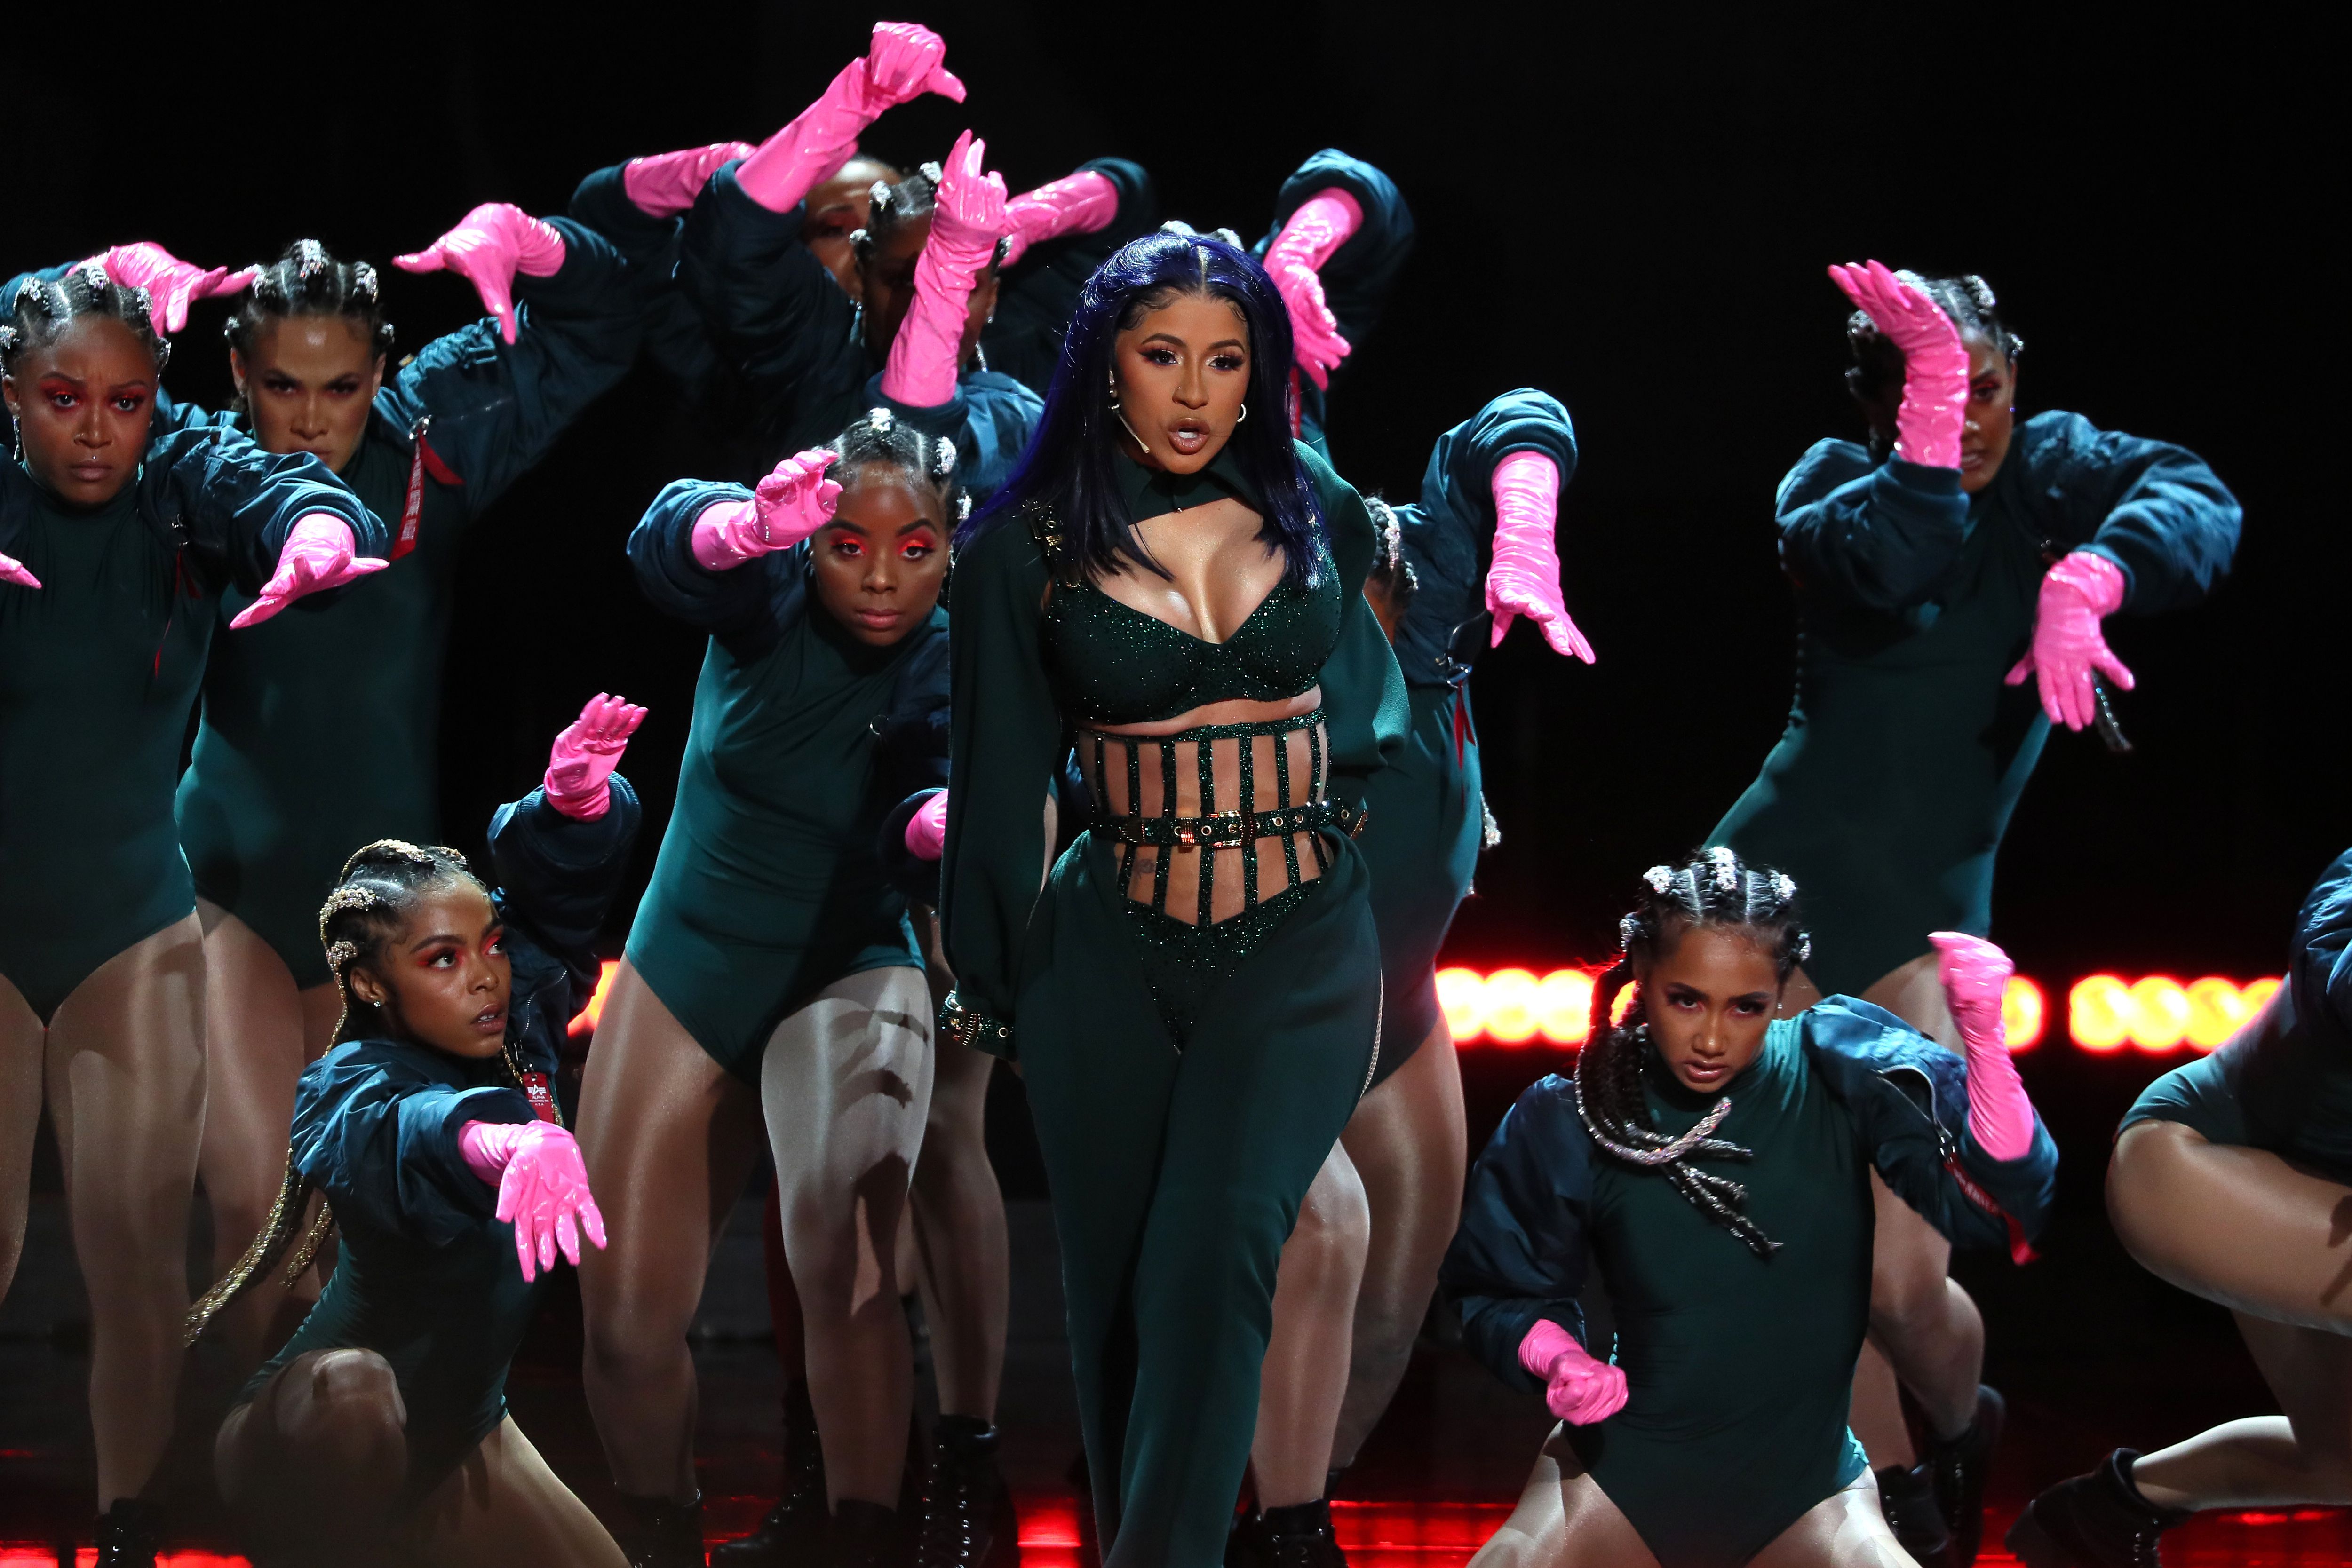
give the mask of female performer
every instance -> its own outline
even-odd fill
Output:
[[[2158,1537],[2202,1509],[2352,1505],[2352,1460],[2343,1438],[2352,1416],[2352,1312],[2341,1291],[2347,1251],[2341,1219],[2352,1196],[2352,852],[2328,866],[2301,906],[2284,986],[2259,1015],[2216,1052],[2161,1076],[2142,1093],[2123,1122],[2107,1176],[2108,1208],[2124,1244],[2143,1265],[2170,1283],[2228,1307],[2284,1414],[2234,1420],[2148,1455],[2117,1448],[2093,1473],[2061,1482],[2035,1499],[2010,1532],[2007,1544],[2032,1568],[2148,1568],[2158,1562]]]
[[[2128,690],[2132,677],[2105,643],[2100,620],[2122,608],[2147,613],[2198,603],[2226,574],[2239,535],[2240,507],[2203,462],[2180,447],[2096,429],[2079,415],[2052,411],[2013,422],[2021,343],[2003,325],[1982,279],[1898,277],[1874,263],[1832,271],[1853,302],[1849,383],[1871,426],[1870,444],[1818,443],[1782,482],[1777,499],[1782,557],[1801,612],[1798,694],[1787,730],[1758,778],[1710,835],[1754,862],[1784,866],[1807,887],[1816,952],[1790,987],[1790,1012],[1837,991],[1879,1003],[1948,1046],[1954,1042],[1926,936],[1937,929],[1987,933],[1994,857],[2011,813],[2054,722],[2080,730],[2101,712],[2100,678]],[[1959,1564],[1972,1562],[1981,1529],[1981,1492],[2002,1406],[1979,1385],[1983,1328],[1972,1301],[1947,1274],[1949,1250],[1924,1222],[1880,1191],[1870,1342],[1857,1381],[1855,1420],[1908,1550],[1930,1563],[1949,1546]],[[1896,1378],[1916,1399],[1934,1442],[1916,1465],[1894,1391]],[[2038,680],[2039,706],[2019,686]]]
[[[756,1166],[763,1116],[781,1189],[790,1266],[805,1324],[809,1394],[824,1451],[838,1561],[887,1556],[903,1532],[896,1511],[911,1410],[912,1365],[893,1246],[930,1097],[932,1009],[904,900],[887,883],[873,846],[884,817],[918,787],[941,782],[944,737],[929,720],[946,699],[946,616],[936,608],[959,497],[953,446],[877,409],[822,449],[790,458],[757,489],[683,480],[664,490],[630,540],[640,583],[655,602],[711,632],[675,811],[604,1011],[582,1092],[582,1137],[591,1176],[614,1207],[614,1247],[583,1270],[587,1393],[617,1483],[635,1513],[629,1546],[648,1563],[700,1562],[700,1524],[692,1459],[696,1383],[685,1335],[702,1290],[711,1239]]]
[[[1722,847],[1645,873],[1650,892],[1622,924],[1623,953],[1594,989],[1591,1034],[1570,1079],[1546,1077],[1520,1098],[1479,1160],[1444,1273],[1475,1354],[1561,1417],[1512,1517],[1473,1562],[1487,1568],[1909,1564],[1883,1517],[1864,1457],[1845,1425],[1853,1365],[1864,1333],[1874,1224],[1871,1172],[1952,1239],[2022,1252],[2049,1207],[2057,1153],[2025,1096],[2001,1036],[2001,996],[2011,964],[1990,943],[1947,932],[1933,935],[1966,1065],[1880,1008],[1844,996],[1775,1019],[1807,945],[1786,874],[1749,869]],[[1586,1346],[1578,1293],[1597,1260],[1617,1319],[1617,1349],[1606,1360]],[[1621,1023],[1613,1010],[1629,981],[1639,988]]]
[[[1013,480],[961,545],[954,632],[954,765],[942,873],[942,925],[959,990],[942,1011],[946,1034],[1022,1063],[1054,1194],[1081,1414],[1107,1564],[1218,1563],[1250,1446],[1277,1259],[1302,1197],[1373,1070],[1379,1030],[1379,956],[1362,862],[1350,841],[1365,782],[1402,739],[1402,685],[1361,590],[1375,542],[1361,500],[1282,427],[1290,329],[1278,292],[1246,255],[1208,235],[1160,234],[1130,243],[1085,289],[1036,439]],[[1040,802],[1067,747],[1070,727],[1097,817],[1038,887],[1045,844]]]
[[[172,817],[172,789],[222,596],[233,581],[252,595],[232,626],[268,620],[293,599],[382,570],[385,528],[329,470],[308,456],[270,456],[232,432],[158,423],[154,413],[168,346],[156,332],[146,291],[121,283],[95,260],[9,286],[10,324],[0,328],[0,387],[15,423],[17,460],[0,466],[0,1293],[4,1293],[23,1244],[36,1127],[46,1098],[63,1158],[76,1253],[89,1290],[92,1321],[91,1412],[97,1447],[101,1560],[110,1567],[150,1561],[162,1526],[155,1506],[139,1500],[171,1432],[185,1290],[185,1229],[205,1107],[205,971],[194,894]]]
[[[281,1188],[265,1226],[233,1270],[187,1315],[191,1342],[215,1311],[294,1249],[287,1271],[300,1272],[331,1225],[343,1233],[342,1255],[319,1301],[288,1344],[246,1386],[215,1438],[216,1478],[252,1545],[273,1563],[623,1566],[616,1544],[550,1469],[505,1409],[505,1375],[557,1250],[577,1266],[581,1236],[603,1247],[604,1223],[550,1086],[567,1023],[592,994],[600,970],[593,941],[616,893],[642,813],[633,789],[614,769],[646,710],[600,694],[557,738],[541,788],[496,813],[488,838],[499,890],[486,889],[457,851],[384,839],[352,853],[319,915],[320,938],[344,1006],[330,1051],[302,1072]],[[327,1200],[312,1226],[303,1222],[314,1189]]]

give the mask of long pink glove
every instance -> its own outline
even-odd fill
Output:
[[[930,233],[914,270],[914,297],[894,339],[880,382],[882,394],[902,404],[927,408],[947,403],[954,397],[971,290],[1006,232],[1006,194],[1003,175],[984,170],[985,144],[967,130],[958,138],[943,168]]]
[[[2029,653],[2006,674],[2006,685],[2016,685],[2038,673],[2041,703],[2051,720],[2079,731],[2096,719],[2095,675],[2103,674],[2124,691],[2134,689],[2135,677],[2106,645],[2100,621],[2121,607],[2127,582],[2120,567],[2103,555],[2079,549],[2063,557],[2046,572],[2040,589],[2033,637]]]
[[[726,571],[773,550],[790,549],[831,521],[842,486],[824,475],[838,455],[821,448],[808,450],[782,461],[771,474],[760,481],[751,500],[716,503],[701,511],[694,525],[690,543],[695,560],[709,571]]]
[[[555,738],[542,783],[549,804],[574,820],[592,821],[603,817],[609,805],[607,780],[648,710],[615,695],[600,694],[585,705],[579,717]]]
[[[1486,605],[1495,618],[1490,645],[1499,645],[1516,617],[1523,614],[1534,622],[1554,652],[1594,664],[1595,653],[1565,611],[1554,531],[1561,476],[1555,462],[1544,454],[1526,451],[1509,454],[1497,464],[1490,484],[1498,513],[1490,566],[1486,580]]]
[[[1969,359],[1957,328],[1938,305],[1875,260],[1861,266],[1830,267],[1830,277],[1905,356],[1905,390],[1896,418],[1898,436],[1895,455],[1919,465],[1957,469],[1960,465],[1960,445],[1969,386]]]
[[[1034,244],[1070,234],[1097,232],[1107,226],[1118,214],[1118,186],[1107,175],[1090,170],[1074,173],[1013,198],[1004,208],[1009,246],[1002,266],[1010,268]]]
[[[1263,265],[1287,307],[1294,331],[1294,352],[1297,366],[1319,388],[1328,389],[1329,373],[1352,350],[1339,331],[1337,318],[1328,308],[1318,271],[1362,223],[1361,204],[1346,190],[1335,187],[1316,193],[1297,209],[1269,247]]]
[[[477,1122],[465,1123],[457,1134],[460,1150],[469,1169],[481,1180],[499,1186],[496,1218],[511,1222],[521,1274],[526,1282],[534,1280],[538,1270],[551,1269],[559,1247],[568,1263],[579,1265],[581,1234],[601,1249],[607,1244],[603,1217],[591,1193],[578,1145],[571,1132],[551,1123],[507,1124]]]
[[[690,207],[713,173],[727,162],[748,158],[756,151],[749,142],[729,141],[635,159],[625,164],[622,179],[625,193],[632,203],[650,217],[672,217]]]
[[[278,560],[276,572],[257,594],[253,603],[231,621],[231,629],[241,629],[271,618],[294,600],[344,584],[389,567],[387,559],[355,557],[353,533],[347,522],[331,513],[317,512],[305,515],[294,522]]]
[[[16,559],[0,551],[0,583],[19,586],[37,590],[42,586],[38,580]]]
[[[233,295],[248,286],[263,270],[256,265],[233,273],[225,267],[206,269],[181,260],[154,242],[135,242],[112,247],[94,257],[116,283],[148,289],[156,327],[166,334],[176,334],[185,328],[190,304],[196,299]]]
[[[942,858],[950,791],[941,789],[924,802],[911,817],[905,831],[904,841],[909,853],[919,860],[935,862]]]
[[[567,255],[562,235],[550,225],[506,203],[477,205],[457,225],[422,252],[394,256],[394,265],[412,274],[450,269],[471,280],[486,309],[499,319],[505,341],[511,344],[518,339],[517,317],[512,297],[512,280],[518,271],[531,277],[550,277],[561,269]]]
[[[867,55],[843,68],[816,102],[763,142],[740,167],[735,175],[744,193],[769,211],[782,213],[800,204],[810,190],[842,168],[864,129],[888,109],[931,91],[961,103],[967,94],[963,84],[944,67],[945,42],[938,34],[916,23],[877,22]]]
[[[1948,1006],[1961,1035],[1968,1065],[1969,1129],[1987,1155],[1997,1160],[2012,1160],[2025,1155],[2032,1144],[2034,1113],[2004,1038],[2003,998],[2014,965],[2002,949],[1985,939],[1951,932],[1931,933],[1929,940],[1938,952],[1938,968]]]
[[[1538,1319],[1523,1339],[1518,1352],[1521,1364],[1531,1374],[1547,1381],[1547,1406],[1556,1417],[1571,1425],[1589,1426],[1605,1419],[1623,1407],[1628,1398],[1628,1384],[1622,1369],[1595,1360],[1564,1328],[1548,1319]]]

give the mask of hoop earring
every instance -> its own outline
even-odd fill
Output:
[[[1243,402],[1240,406],[1235,422],[1236,425],[1245,421],[1247,414],[1246,403]]]

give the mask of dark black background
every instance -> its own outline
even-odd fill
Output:
[[[1492,804],[1506,831],[1453,945],[1465,962],[1547,964],[1601,956],[1633,873],[1693,844],[1749,779],[1780,728],[1790,692],[1792,613],[1773,558],[1772,486],[1809,443],[1858,427],[1841,388],[1843,303],[1822,267],[1850,257],[1986,274],[2027,343],[2020,413],[2058,406],[2201,452],[2245,502],[2245,541],[2233,580],[2204,609],[2108,629],[2141,684],[2121,709],[2138,750],[2119,759],[2084,737],[2054,737],[2003,852],[1994,933],[2053,994],[2087,971],[2275,974],[2294,904],[2352,830],[2339,764],[2343,279],[2321,229],[2340,209],[2340,139],[2323,118],[2318,41],[2253,6],[2060,13],[2053,7],[1642,9],[1645,20],[1564,6],[1522,16],[1465,6],[1056,5],[926,4],[972,95],[893,111],[865,145],[902,162],[937,155],[970,123],[1018,190],[1106,152],[1146,162],[1170,215],[1258,233],[1280,178],[1316,147],[1336,145],[1388,169],[1415,208],[1422,240],[1381,332],[1352,359],[1334,402],[1334,457],[1360,486],[1410,497],[1433,437],[1498,391],[1533,382],[1570,405],[1585,454],[1560,514],[1568,601],[1601,656],[1591,670],[1556,659],[1525,629],[1482,665],[1475,686]],[[619,8],[425,5],[229,9],[205,26],[49,23],[13,33],[0,115],[8,151],[5,271],[146,236],[206,263],[263,259],[299,235],[374,261],[425,244],[478,200],[559,211],[582,173],[626,156],[773,130],[864,47],[866,11],[719,3]],[[611,395],[491,517],[467,565],[446,687],[445,792],[455,842],[539,774],[547,740],[594,690],[619,689],[654,710],[628,760],[659,828],[686,729],[699,641],[639,602],[620,540],[691,444],[649,374]],[[2105,1242],[2094,1178],[2116,1113],[2160,1064],[2140,1055],[2092,1062],[2063,1044],[2063,1026],[2023,1066],[2071,1161],[2053,1264],[1989,1289],[2158,1303]],[[462,281],[386,273],[390,310],[410,349],[474,313]],[[173,392],[209,403],[226,394],[216,306],[204,306],[171,372]],[[1537,1052],[1471,1056],[1475,1130],[1539,1065]]]

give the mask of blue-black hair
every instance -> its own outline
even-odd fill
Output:
[[[1312,583],[1326,543],[1322,518],[1290,433],[1286,409],[1294,348],[1286,307],[1260,264],[1244,251],[1211,235],[1160,232],[1132,240],[1105,261],[1086,283],[1070,321],[1040,420],[1011,477],[957,534],[959,550],[1033,501],[1052,510],[1076,566],[1099,576],[1116,573],[1131,560],[1166,576],[1136,539],[1118,476],[1120,423],[1109,402],[1116,336],[1147,312],[1182,294],[1206,295],[1233,304],[1244,319],[1252,362],[1245,402],[1255,415],[1234,429],[1227,445],[1243,479],[1263,497],[1265,517],[1259,538],[1284,550],[1291,575]]]

